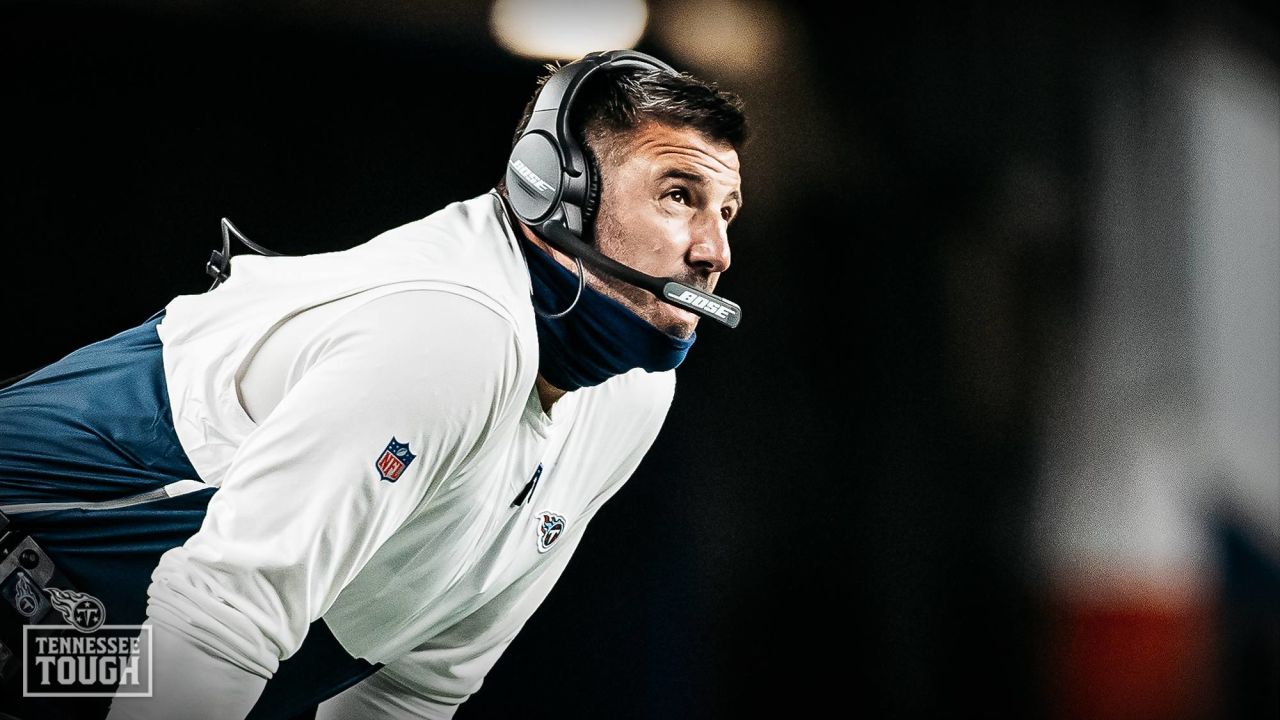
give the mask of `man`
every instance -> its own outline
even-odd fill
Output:
[[[297,257],[238,257],[228,280],[211,293],[175,298],[159,318],[79,351],[0,393],[0,512],[37,543],[76,589],[99,600],[111,624],[149,623],[155,696],[115,698],[109,717],[289,717],[319,703],[318,717],[450,717],[472,693],[559,577],[591,518],[630,476],[655,439],[674,395],[674,371],[695,339],[698,316],[606,273],[591,272],[579,286],[580,265],[521,220],[509,198],[508,173],[495,189],[389,231],[349,251]],[[731,262],[726,230],[742,206],[738,152],[747,137],[740,99],[686,75],[622,65],[598,72],[576,97],[569,125],[599,166],[599,201],[582,238],[622,265],[709,293]],[[8,698],[17,712],[102,714],[103,704]],[[517,142],[535,109],[534,95],[517,130]]]

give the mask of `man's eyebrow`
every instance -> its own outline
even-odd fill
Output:
[[[672,179],[681,179],[697,185],[704,185],[709,182],[707,178],[701,174],[680,168],[669,168],[659,176],[659,180]],[[739,213],[744,205],[741,194],[738,190],[734,190],[728,195],[728,199],[737,201]]]

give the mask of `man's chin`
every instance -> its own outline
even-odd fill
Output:
[[[696,315],[680,308],[672,306],[670,308],[671,314],[676,318],[666,322],[664,330],[667,334],[683,339],[687,339],[694,332],[699,319]]]
[[[647,320],[649,324],[669,335],[684,339],[692,335],[699,320],[699,316],[684,309],[657,299],[645,291],[633,287],[613,278],[601,281],[600,291]]]

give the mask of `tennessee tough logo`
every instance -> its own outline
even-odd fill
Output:
[[[540,515],[540,521],[537,528],[538,536],[538,552],[547,552],[565,530],[566,522],[562,516],[544,510]]]

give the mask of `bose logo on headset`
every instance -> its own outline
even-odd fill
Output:
[[[511,163],[512,166],[522,179],[526,180],[533,188],[541,192],[548,197],[553,197],[554,188],[531,170],[524,163],[518,159],[514,159]]]
[[[687,290],[673,299],[699,309],[703,309],[719,318],[727,318],[730,313],[735,312],[732,308],[725,306],[694,293]]]

